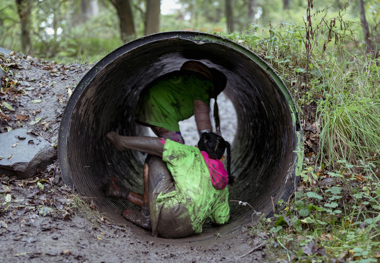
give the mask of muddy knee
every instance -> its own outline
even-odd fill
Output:
[[[148,175],[149,179],[149,192],[153,192],[154,188],[157,186],[160,181],[164,179],[171,178],[171,174],[167,167],[166,163],[159,157],[153,156],[149,156],[148,158],[147,156],[147,161],[149,169]]]

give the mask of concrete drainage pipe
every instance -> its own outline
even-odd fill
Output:
[[[132,225],[120,215],[129,203],[103,197],[102,186],[109,177],[114,174],[121,178],[124,184],[131,187],[133,191],[142,192],[142,171],[144,155],[136,152],[116,152],[105,139],[105,134],[110,131],[116,131],[124,135],[142,135],[146,132],[135,125],[135,108],[141,91],[151,81],[164,74],[178,69],[186,60],[197,60],[223,72],[228,78],[227,88],[224,92],[231,99],[237,114],[237,131],[232,147],[232,170],[237,179],[234,187],[230,188],[230,200],[239,200],[250,203],[255,209],[269,215],[279,199],[287,200],[294,190],[297,181],[296,176],[300,171],[303,157],[302,133],[295,104],[286,87],[270,66],[253,53],[235,42],[213,35],[199,32],[178,31],[155,34],[127,43],[109,54],[100,61],[83,77],[70,98],[61,123],[59,141],[59,159],[64,182],[69,185],[74,185],[79,194],[93,198],[100,211],[109,214],[108,218],[116,223],[129,225],[139,236],[150,238],[150,233]],[[231,219],[229,224],[220,228],[205,227],[203,234],[175,241],[197,243],[209,240],[215,240],[214,233],[218,232],[222,236],[228,237],[244,225],[251,223],[252,210],[231,201]],[[164,242],[171,242],[166,239],[160,239]]]

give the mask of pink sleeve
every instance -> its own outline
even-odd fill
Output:
[[[165,141],[166,142],[164,138],[161,138],[160,141],[163,145],[165,145]]]

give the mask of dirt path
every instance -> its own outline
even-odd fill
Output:
[[[265,243],[265,234],[255,238],[242,229],[239,234],[223,242],[216,242],[207,247],[178,246],[164,244],[159,238],[155,241],[148,241],[141,239],[132,232],[130,228],[119,228],[97,214],[96,207],[92,206],[91,201],[83,202],[73,190],[62,183],[58,160],[32,179],[21,180],[0,175],[0,257],[2,262],[165,262],[276,262],[261,248],[241,257],[259,244]],[[1,79],[3,88],[0,94],[0,100],[4,102],[0,112],[0,133],[21,127],[27,128],[30,132],[41,136],[54,145],[57,144],[58,132],[61,118],[70,94],[84,74],[90,69],[92,65],[64,65],[19,55],[13,55],[9,57],[0,57],[0,64],[8,74]]]

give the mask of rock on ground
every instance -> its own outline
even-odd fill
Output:
[[[7,55],[11,53],[13,51],[0,47],[0,53],[4,53],[2,54]]]
[[[27,129],[17,129],[9,132],[0,134],[0,174],[5,174],[9,176],[15,175],[19,178],[29,178],[37,174],[37,169],[44,170],[47,165],[51,164],[56,157],[56,150],[46,141],[42,137],[31,134],[27,132]]]

